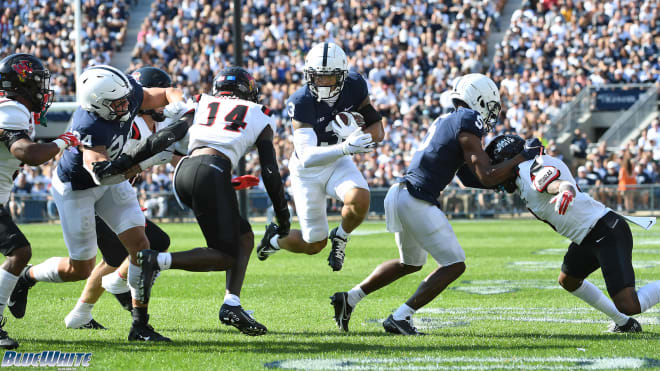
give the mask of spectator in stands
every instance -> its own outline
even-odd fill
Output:
[[[582,165],[586,162],[588,143],[588,139],[586,133],[582,133],[580,129],[576,128],[574,131],[573,139],[571,140],[570,151],[574,159],[573,168],[574,169]]]
[[[634,172],[634,166],[632,162],[632,155],[627,150],[622,159],[618,177],[618,187],[617,208],[620,210],[623,199],[623,207],[626,212],[634,211],[634,201],[637,181],[636,180],[636,175]]]

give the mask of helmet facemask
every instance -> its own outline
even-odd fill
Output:
[[[304,70],[304,74],[307,84],[312,94],[318,98],[319,100],[332,98],[338,95],[341,91],[349,71],[339,69],[335,69],[328,71],[323,71],[311,67]]]

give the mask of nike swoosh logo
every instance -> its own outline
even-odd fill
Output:
[[[620,219],[616,219],[611,228],[613,229],[618,224],[619,220]]]
[[[148,341],[150,340],[150,336],[148,337],[143,337],[142,336],[143,340]]]
[[[224,173],[224,170],[220,168],[213,164],[209,164],[209,166],[221,172],[222,173]]]
[[[595,243],[598,243],[606,237],[604,236],[600,238],[595,241]]]
[[[647,228],[649,228],[653,223],[653,221],[649,221]]]
[[[7,306],[11,307],[15,305],[15,302],[10,300],[8,300],[7,305]]]

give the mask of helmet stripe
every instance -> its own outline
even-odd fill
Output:
[[[103,69],[111,72],[119,76],[129,89],[133,89],[129,82],[127,78],[124,75],[124,74],[113,68],[108,66],[96,66],[89,68],[92,69]]]
[[[322,65],[324,67],[328,66],[327,65],[327,62],[329,45],[326,41],[324,44],[323,56]]]

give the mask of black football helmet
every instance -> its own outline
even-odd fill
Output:
[[[485,151],[491,160],[491,164],[498,164],[514,157],[524,150],[525,140],[516,135],[500,135],[492,140],[486,148]],[[515,177],[511,177],[513,178],[498,186],[498,190],[512,193],[516,190]]]
[[[259,89],[253,76],[243,68],[239,67],[227,67],[220,72],[214,79],[212,93],[215,96],[221,96],[230,94],[242,99],[258,103],[259,99]]]
[[[161,69],[149,66],[140,68],[133,72],[131,76],[137,80],[143,87],[148,88],[154,87],[165,88],[173,86],[172,80],[169,74]],[[150,114],[154,121],[161,122],[165,120],[165,117],[162,112],[157,112],[153,110],[140,110],[139,114]]]
[[[50,72],[39,59],[32,55],[28,54],[12,54],[0,60],[0,91],[5,96],[11,99],[22,98],[26,105],[29,111],[40,114],[42,118],[50,106],[52,102],[54,92],[50,88]]]

